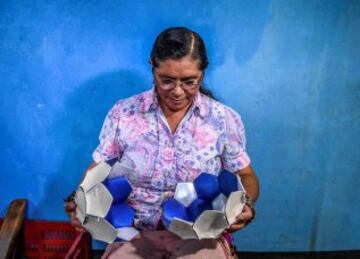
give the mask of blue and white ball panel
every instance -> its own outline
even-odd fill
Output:
[[[171,222],[168,228],[169,230],[170,231],[181,237],[183,239],[198,239],[198,237],[196,233],[193,228],[193,222],[191,222],[176,218],[174,218]]]
[[[104,184],[107,189],[111,194],[113,198],[113,203],[122,203],[126,202],[127,199],[132,191],[132,188],[128,181],[123,177],[115,177],[117,178],[105,179]]]
[[[113,160],[101,163],[96,166],[87,172],[83,181],[80,185],[75,196],[75,202],[77,205],[76,213],[83,225],[90,233],[94,239],[100,240],[108,243],[112,243],[116,240],[130,240],[138,234],[138,231],[132,227],[135,216],[134,210],[130,206],[125,203],[132,190],[131,186],[125,177],[109,177],[109,174],[112,169],[111,165],[116,165],[117,158]]]
[[[124,227],[116,229],[117,231],[117,236],[116,240],[123,241],[123,240],[128,241],[132,240],[135,237],[139,234],[139,231],[132,227]]]
[[[125,176],[132,175],[134,170],[125,166],[118,162],[116,162],[112,167],[108,177],[110,179],[122,176]]]
[[[86,215],[86,203],[85,194],[81,187],[79,187],[75,194],[75,195],[74,199],[77,206],[76,207],[76,214],[82,225],[84,223]]]
[[[174,218],[179,218],[186,221],[190,221],[186,207],[176,200],[172,198],[170,198],[163,203],[163,212],[162,219],[165,226],[169,226],[171,222],[172,222]]]
[[[179,183],[177,184],[174,196],[174,199],[178,201],[186,207],[190,205],[196,198],[198,198],[195,188],[193,184],[193,183],[188,182],[190,183]]]
[[[108,176],[111,170],[111,166],[107,163],[106,162],[102,162],[97,165],[91,169],[87,171],[83,180],[80,186],[84,191],[86,193],[96,185],[99,183],[103,182]]]
[[[110,209],[105,219],[109,221],[115,228],[127,227],[131,227],[135,216],[135,212],[134,211],[129,205],[125,204],[113,204]]]
[[[222,193],[228,197],[229,197],[230,193],[240,190],[239,187],[242,188],[241,181],[240,183],[240,179],[236,174],[223,170],[219,175],[219,179],[220,189]]]
[[[242,212],[246,202],[246,196],[245,192],[241,191],[239,191],[231,193],[227,201],[225,210],[226,218],[228,222],[229,225],[231,225],[237,221],[236,217]]]
[[[244,201],[245,193],[239,176],[233,173],[226,171],[221,171],[218,176],[207,173],[202,173],[195,179],[193,183],[178,183],[175,193],[174,198],[168,200],[163,203],[163,215],[162,219],[166,227],[171,231],[184,239],[189,239],[216,238],[227,228],[236,221],[236,217],[242,212],[244,205],[242,201]]]
[[[104,162],[106,163],[113,168],[115,164],[118,160],[118,157],[117,157],[110,159]]]
[[[227,203],[227,197],[222,193],[220,193],[212,202],[212,208],[215,210],[223,212],[225,211],[226,201]]]
[[[220,192],[220,188],[217,176],[207,173],[202,173],[194,180],[194,184],[197,194],[197,196],[202,199],[209,201],[212,201]]]
[[[227,222],[226,218],[223,212],[211,210],[208,210],[203,212],[195,222],[193,226],[194,231],[196,232],[199,239],[212,238],[216,238],[229,226]]]
[[[92,237],[94,239],[103,241],[107,243],[112,243],[115,241],[117,234],[117,230],[108,222],[104,219],[99,217],[87,216],[84,226],[90,233]]]
[[[192,202],[188,207],[187,210],[187,214],[189,217],[189,221],[195,222],[196,219],[206,210],[212,210],[212,207],[211,202],[208,201],[200,198],[198,198]],[[185,218],[179,217],[180,218],[184,219]],[[186,218],[185,220],[187,220]]]
[[[86,214],[98,217],[104,218],[107,214],[110,209],[111,205],[112,205],[113,199],[110,192],[107,189],[102,183],[99,183],[89,191],[85,192],[86,208]]]

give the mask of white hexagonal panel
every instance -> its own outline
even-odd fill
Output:
[[[113,243],[115,241],[117,234],[117,230],[108,222],[104,219],[91,216],[87,216],[84,226],[90,233],[93,238],[99,240],[109,243]]]
[[[107,189],[103,184],[99,183],[87,193],[85,193],[86,205],[86,214],[87,214],[98,217],[105,217],[107,214],[111,206],[113,199],[113,198],[110,193]]]
[[[190,205],[197,197],[196,191],[193,184],[191,183],[178,183],[175,190],[174,199],[175,199],[181,203],[186,207]]]
[[[128,241],[132,240],[135,237],[139,234],[139,231],[132,227],[124,227],[116,229],[117,231],[117,237],[123,240]]]
[[[126,167],[120,163],[118,162],[116,162],[112,167],[112,168],[109,174],[109,179],[121,176],[126,176],[132,174],[134,170],[130,168]]]
[[[224,194],[220,193],[212,202],[212,206],[214,210],[220,211],[224,212],[225,211],[225,207],[227,199],[227,198]]]
[[[242,183],[241,179],[239,175],[236,175],[238,180],[238,190],[241,191],[246,191],[242,184]]]
[[[223,212],[212,210],[208,210],[206,211],[205,211],[198,217],[193,226],[193,228],[197,235],[199,239],[210,238],[217,238],[228,226],[227,221]]]
[[[170,223],[169,227],[169,231],[173,232],[174,233],[183,239],[198,239],[198,238],[194,230],[193,229],[193,223],[178,218],[174,218],[174,220]]]
[[[79,188],[78,188],[75,195],[74,200],[76,204],[76,215],[82,224],[83,224],[85,219],[86,213],[86,205],[85,194],[81,187]]]
[[[95,186],[105,180],[108,176],[110,172],[111,168],[111,166],[105,162],[102,162],[97,165],[88,171],[87,171],[83,180],[81,184],[80,185],[83,189],[85,193],[92,189]]]
[[[239,191],[231,193],[227,201],[225,209],[226,216],[229,226],[233,224],[237,221],[236,218],[239,214],[240,215],[243,210],[244,206],[245,206],[246,196],[245,192],[241,191]]]

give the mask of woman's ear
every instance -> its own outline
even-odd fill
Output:
[[[154,73],[154,69],[155,69],[154,65],[150,57],[148,60],[149,65],[150,63],[152,73]]]

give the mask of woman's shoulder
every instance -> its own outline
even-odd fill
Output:
[[[122,99],[118,100],[113,106],[110,111],[110,113],[114,114],[115,116],[119,118],[133,115],[139,112],[144,110],[144,106],[147,106],[152,100],[152,94],[153,96],[152,90],[148,90],[150,91],[145,91],[135,95]]]
[[[233,108],[222,102],[218,100],[216,100],[208,96],[202,94],[201,99],[202,104],[207,110],[209,115],[219,115],[215,117],[217,117],[223,119],[225,119],[230,116],[233,117],[240,117],[240,114]]]

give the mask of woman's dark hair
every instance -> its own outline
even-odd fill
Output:
[[[153,45],[150,57],[151,64],[155,67],[159,67],[159,62],[169,59],[180,59],[188,55],[190,55],[194,60],[198,60],[199,64],[199,69],[204,73],[209,63],[205,46],[204,42],[199,34],[184,27],[173,27],[165,30],[158,35]],[[214,98],[210,90],[206,89],[201,84],[200,92],[210,97]]]

